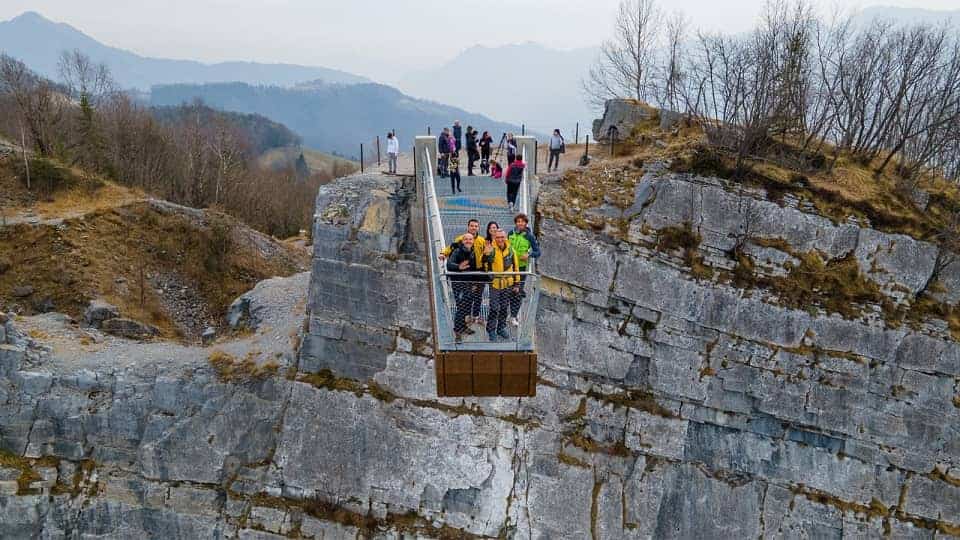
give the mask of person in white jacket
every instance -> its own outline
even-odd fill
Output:
[[[399,150],[399,139],[391,132],[387,134],[387,150],[389,166],[389,174],[397,174],[397,166]]]

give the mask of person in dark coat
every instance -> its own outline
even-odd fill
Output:
[[[507,200],[510,210],[513,211],[518,209],[518,204],[517,200],[520,187],[523,180],[523,175],[526,164],[518,156],[508,167],[504,177],[507,189]]]
[[[462,148],[462,129],[459,121],[455,121],[453,128],[453,136],[455,140],[455,151],[459,153]]]
[[[513,133],[508,133],[506,140],[506,144],[507,162],[508,168],[518,157],[518,149],[517,142]]]
[[[478,147],[477,133],[471,126],[467,126],[466,143],[468,161],[467,170],[468,176],[473,176],[473,170],[475,162],[480,158]]]
[[[478,271],[478,256],[474,249],[474,236],[469,233],[464,233],[446,261],[447,272],[452,274],[449,278],[453,290],[456,307],[454,321],[455,341],[462,341],[463,334],[474,334],[473,330],[469,328],[466,319],[471,314],[471,310],[477,296],[482,293],[481,285],[477,276],[463,275],[457,273]]]
[[[481,159],[480,164],[481,174],[490,174],[490,167],[491,147],[493,140],[488,131],[484,131],[478,142],[481,155]]]
[[[452,149],[449,144],[449,128],[444,128],[438,139],[438,149],[439,157],[438,172],[440,177],[443,178],[448,177],[449,157],[452,152]]]

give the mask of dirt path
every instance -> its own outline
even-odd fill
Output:
[[[58,194],[56,199],[51,202],[41,201],[26,207],[0,208],[0,226],[11,226],[21,224],[57,226],[65,221],[88,215],[98,211],[120,207],[147,200],[144,194],[134,190],[113,184],[107,184],[92,194],[85,193],[81,190],[74,192]]]

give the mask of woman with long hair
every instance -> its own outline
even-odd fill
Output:
[[[493,140],[488,131],[484,131],[478,143],[480,149],[481,159],[480,164],[481,174],[490,174],[490,166],[491,148]]]

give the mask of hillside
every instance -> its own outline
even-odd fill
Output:
[[[268,150],[260,156],[259,163],[262,167],[279,170],[295,167],[300,155],[302,154],[311,173],[318,174],[331,179],[345,176],[354,172],[359,168],[358,163],[335,156],[307,148],[296,146],[287,146]]]
[[[16,18],[0,23],[0,51],[19,59],[42,75],[52,79],[58,79],[58,61],[62,51],[80,50],[96,62],[106,64],[121,87],[147,90],[156,84],[240,81],[255,84],[270,84],[288,86],[304,81],[320,79],[333,83],[352,83],[369,82],[365,78],[333,69],[285,64],[266,64],[251,62],[229,62],[206,64],[194,61],[145,57],[101,43],[68,24],[53,22],[34,12],[26,12]]]
[[[195,340],[206,327],[221,328],[225,311],[232,300],[261,280],[275,275],[288,275],[303,268],[306,255],[302,249],[290,247],[254,231],[235,219],[214,210],[197,210],[146,197],[143,193],[52,162],[60,178],[54,190],[38,197],[36,191],[26,191],[15,156],[0,159],[0,211],[5,219],[0,220],[0,310],[28,315],[57,311],[81,321],[89,302],[100,299],[117,307],[121,315],[156,327],[163,338]]]
[[[454,120],[460,120],[464,128],[469,125],[497,134],[509,131],[521,132],[519,126],[496,122],[486,117],[442,104],[412,98],[391,87],[377,84],[333,85],[318,83],[292,88],[235,84],[171,85],[153,87],[151,103],[156,106],[176,105],[199,98],[209,105],[230,111],[259,114],[284,124],[301,136],[305,146],[355,159],[359,158],[359,144],[373,144],[377,135],[384,137],[387,131],[395,129],[404,147],[412,145],[412,137],[425,133],[429,125],[435,134],[442,126],[451,126]]]
[[[300,137],[282,124],[270,120],[264,116],[253,114],[244,114],[217,110],[203,105],[193,106],[187,109],[179,107],[151,107],[150,112],[153,117],[167,124],[175,124],[182,121],[186,118],[190,118],[204,125],[211,125],[217,123],[228,126],[243,134],[244,141],[249,145],[252,152],[259,155],[276,148],[300,144]]]
[[[581,137],[586,133],[593,115],[581,92],[581,81],[596,58],[598,48],[588,48],[565,51],[550,49],[534,42],[498,47],[475,46],[468,48],[452,60],[434,69],[409,75],[399,82],[399,88],[411,95],[446,103],[469,110],[485,112],[493,117],[526,124],[528,130],[549,134],[557,127],[572,141],[576,122],[581,123]],[[469,89],[467,91],[450,91],[451,86],[437,81],[455,81],[453,88]]]
[[[877,301],[903,301],[929,275],[934,245],[850,222],[836,223],[799,199],[730,179],[679,171],[650,152],[685,148],[684,133],[650,129],[619,157],[541,179],[538,203],[542,291],[538,313],[539,380],[536,397],[527,399],[437,399],[433,364],[417,200],[410,180],[374,174],[352,176],[322,187],[318,192],[311,279],[268,280],[242,298],[248,312],[258,314],[251,333],[210,346],[176,349],[110,339],[93,351],[77,345],[80,329],[38,316],[6,321],[0,384],[10,406],[0,410],[2,447],[18,449],[0,459],[10,478],[0,499],[0,533],[13,537],[54,536],[66,530],[127,537],[379,538],[692,538],[845,537],[935,538],[960,535],[960,388],[960,343],[933,317],[891,326]],[[944,290],[958,300],[960,269]],[[846,282],[864,286],[852,296],[835,287]],[[25,382],[44,388],[39,402]],[[581,213],[562,213],[572,203]]]

